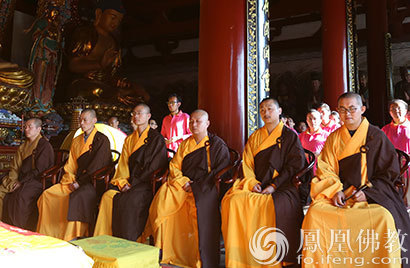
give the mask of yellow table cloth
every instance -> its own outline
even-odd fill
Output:
[[[74,241],[72,243],[81,247],[89,257],[90,257],[95,261],[93,268],[155,268],[159,267],[159,248],[107,235],[98,236]]]
[[[27,267],[34,268],[53,268],[57,267],[62,268],[91,268],[93,264],[92,259],[86,255],[82,249],[62,240],[29,231],[6,224],[0,221],[0,267],[27,268]]]

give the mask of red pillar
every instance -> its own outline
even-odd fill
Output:
[[[244,146],[245,120],[245,103],[244,99],[245,95],[245,65],[246,33],[245,27],[246,7],[246,0],[201,0],[200,5],[200,30],[199,63],[198,102],[198,107],[205,110],[209,113],[211,123],[210,130],[222,138],[227,142],[228,146],[242,152]]]
[[[337,99],[339,96],[347,91],[347,53],[346,30],[346,5],[345,0],[322,0],[322,45],[323,77],[324,101],[330,105],[331,109],[335,109],[337,106]]]
[[[387,0],[371,0],[366,2],[367,11],[366,15],[367,37],[367,54],[368,76],[369,98],[369,103],[370,107],[369,112],[369,118],[371,123],[382,126],[386,123],[385,120],[388,114],[387,84],[386,75],[385,41],[385,35],[388,29],[387,16]]]

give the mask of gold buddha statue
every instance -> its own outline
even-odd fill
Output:
[[[95,11],[95,20],[93,25],[77,28],[69,40],[67,50],[68,58],[68,69],[77,76],[69,87],[69,92],[70,96],[81,96],[90,101],[97,100],[105,100],[108,102],[120,102],[124,104],[132,104],[138,101],[149,101],[149,95],[142,89],[131,83],[125,78],[119,76],[118,72],[121,62],[121,51],[118,43],[113,34],[119,26],[123,18],[125,11],[120,1],[116,0],[100,0]]]

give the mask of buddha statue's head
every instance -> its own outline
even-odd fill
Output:
[[[125,10],[120,0],[100,0],[97,5],[97,8],[95,12],[96,19],[94,25],[110,33],[116,30],[119,26],[123,18]]]

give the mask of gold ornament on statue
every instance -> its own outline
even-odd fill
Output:
[[[0,100],[1,100],[1,104],[5,106],[10,100],[10,98],[7,94],[6,96],[2,96]]]
[[[93,95],[97,96],[95,97],[100,97],[103,92],[104,91],[100,88],[97,88],[92,91]]]
[[[11,97],[14,97],[18,95],[18,92],[16,88],[13,88],[9,89],[8,95]]]
[[[9,105],[15,106],[13,105],[15,105],[19,102],[19,98],[15,97],[14,97],[10,100]]]
[[[4,86],[0,86],[0,96],[2,96],[6,94],[7,92],[7,88]]]
[[[23,88],[27,88],[33,85],[34,77],[32,73],[26,70],[19,68],[12,69],[1,69],[0,72],[0,82],[7,84],[14,85]]]
[[[33,74],[28,69],[22,68],[15,64],[7,62],[0,62],[0,97],[1,108],[9,110],[13,112],[19,112],[24,108],[28,106],[29,99],[30,95],[30,88],[33,84],[34,78]]]

